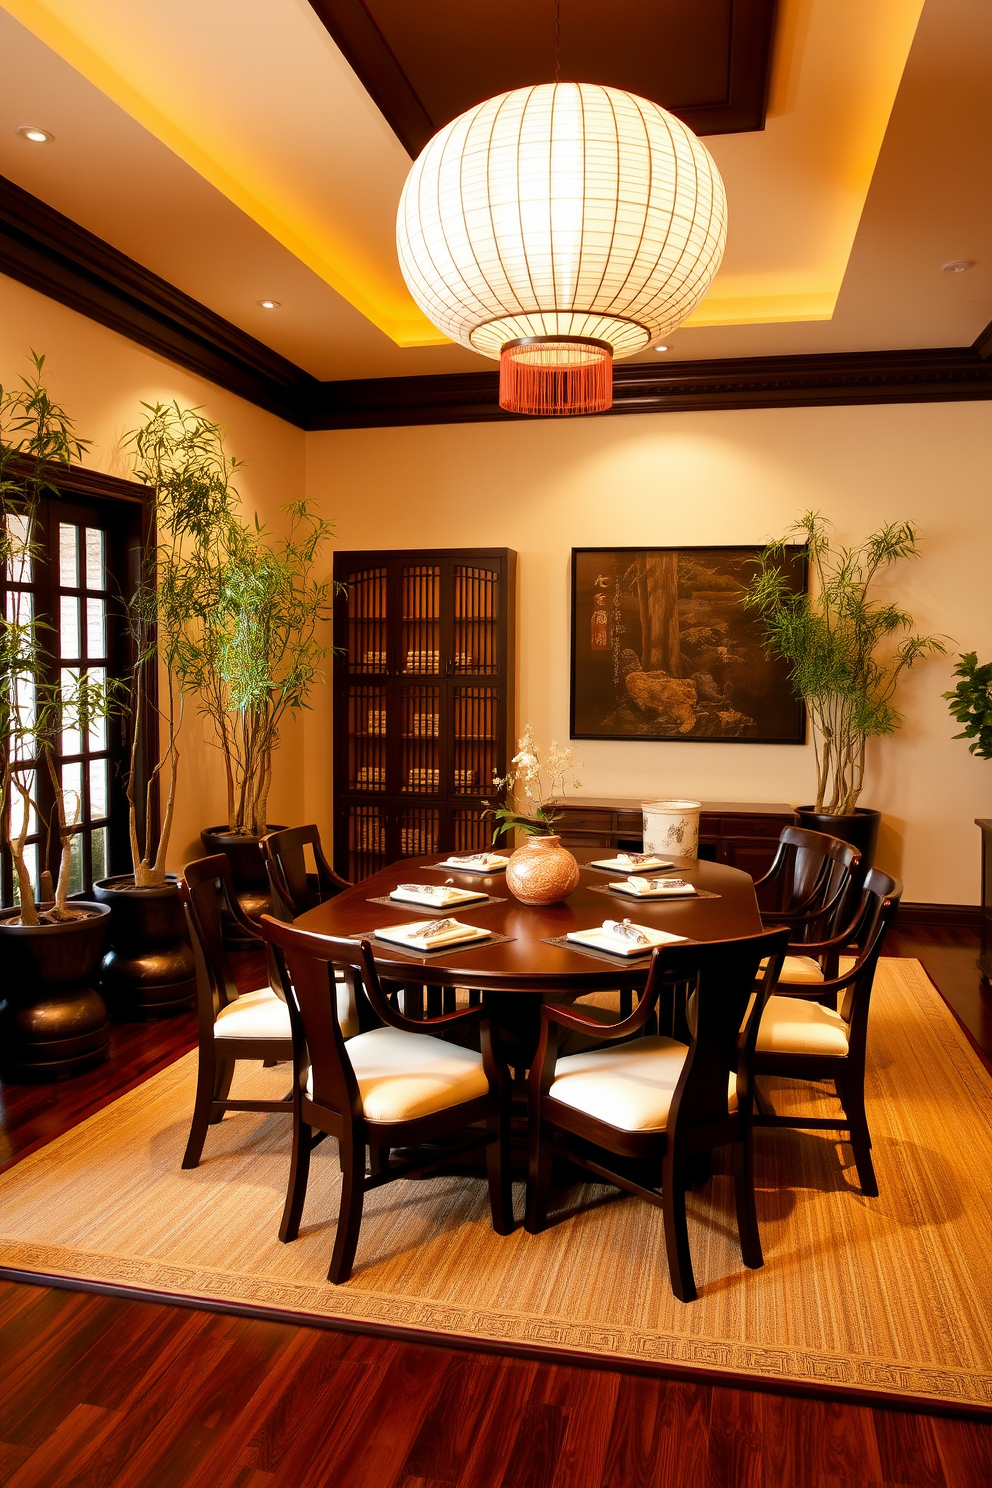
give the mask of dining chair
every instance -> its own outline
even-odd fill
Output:
[[[196,964],[198,1021],[198,1074],[193,1116],[181,1168],[196,1168],[201,1157],[208,1126],[222,1121],[225,1111],[293,1111],[292,1092],[283,1100],[231,1099],[229,1094],[237,1060],[249,1060],[272,1064],[293,1059],[292,1033],[288,1007],[281,988],[271,984],[240,994],[225,950],[223,925],[230,916],[242,930],[250,925],[236,897],[229,859],[223,853],[186,864],[179,883]]]
[[[289,923],[305,912],[352,886],[332,869],[323,852],[317,825],[311,825],[282,829],[262,838],[261,847],[267,870],[275,916]],[[308,871],[305,849],[311,849],[315,871]]]
[[[752,1269],[763,1265],[754,1198],[751,1124],[752,1106],[750,1061],[758,1026],[757,1010],[747,1024],[742,1045],[737,1044],[761,960],[767,960],[763,984],[770,989],[789,940],[786,928],[730,941],[662,947],[653,953],[647,984],[632,1014],[610,1027],[595,1024],[595,1036],[607,1046],[559,1058],[559,1041],[566,1031],[590,1031],[590,1024],[576,1010],[549,1003],[542,1008],[540,1040],[529,1081],[530,1140],[526,1229],[535,1234],[546,1226],[554,1154],[565,1157],[601,1178],[662,1208],[670,1277],[674,1295],[686,1303],[696,1298],[684,1199],[695,1163],[720,1145],[732,1145],[736,1215],[742,1258]],[[669,1000],[687,987],[693,990],[699,1014],[688,1044],[660,1034],[625,1042],[652,1018],[664,990]],[[662,1171],[661,1190],[635,1180],[629,1171],[631,1158]],[[600,1152],[622,1159],[620,1172]],[[672,1025],[663,1010],[659,1026]]]
[[[790,944],[779,980],[784,984],[806,985],[823,981],[825,975],[836,975],[836,958],[824,968],[823,958],[814,954],[810,942],[819,942],[832,937],[852,913],[851,890],[861,856],[858,848],[830,835],[792,826],[782,829],[775,858],[767,873],[754,884],[764,925],[788,925],[791,931]]]
[[[369,943],[314,935],[266,916],[262,920],[264,937],[273,947],[287,991],[296,1048],[292,1158],[289,1186],[279,1236],[285,1243],[297,1239],[304,1204],[312,1149],[326,1134],[337,1137],[342,1184],[336,1236],[327,1279],[338,1284],[350,1277],[360,1230],[365,1194],[387,1183],[425,1173],[456,1156],[485,1144],[491,1218],[495,1232],[508,1235],[513,1227],[510,1157],[509,1082],[505,1068],[494,1052],[487,1009],[480,1005],[421,1019],[407,1018],[383,993]],[[333,992],[336,969],[360,978],[362,1031],[345,1041]],[[391,1150],[415,1148],[480,1124],[486,1125],[458,1145],[405,1161],[391,1162]],[[447,1041],[445,1035],[477,1031],[482,1052]],[[365,1175],[367,1150],[372,1173]]]
[[[871,1155],[872,1143],[866,1115],[864,1095],[869,1006],[879,957],[902,896],[902,884],[875,868],[866,875],[857,925],[848,937],[857,948],[857,956],[839,974],[805,990],[793,987],[783,996],[766,984],[754,998],[761,1011],[753,1057],[754,1076],[775,1075],[793,1080],[833,1080],[844,1114],[839,1119],[775,1114],[764,1093],[755,1088],[755,1126],[848,1131],[862,1193],[874,1197],[879,1191]],[[838,1007],[824,1006],[822,997],[840,998]]]

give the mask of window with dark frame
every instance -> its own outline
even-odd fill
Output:
[[[47,675],[36,680],[69,682],[83,672],[102,682],[129,678],[131,658],[124,608],[138,577],[141,544],[150,513],[150,492],[138,485],[78,469],[71,471],[72,490],[44,493],[39,500],[34,538],[38,557],[13,564],[0,577],[5,614],[36,621]],[[75,815],[69,894],[87,896],[95,880],[131,870],[126,797],[127,731],[123,718],[95,719],[85,734],[70,727],[61,734],[54,762],[67,797],[68,817]],[[35,769],[31,778],[33,800],[27,857],[37,893],[45,867],[56,877],[60,859],[53,788],[46,769]],[[17,902],[11,855],[4,841],[0,862],[0,902],[7,906]]]

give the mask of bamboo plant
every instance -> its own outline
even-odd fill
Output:
[[[0,621],[0,730],[5,741],[0,799],[4,836],[13,859],[21,924],[28,926],[76,918],[68,905],[73,840],[80,807],[78,793],[64,788],[55,758],[61,731],[72,728],[83,734],[110,710],[107,690],[84,671],[71,671],[63,680],[48,680],[42,634],[51,627],[45,615],[33,613],[31,593],[15,586],[31,582],[34,566],[42,556],[37,537],[37,516],[41,495],[57,490],[51,479],[56,470],[80,459],[88,443],[78,437],[64,408],[51,399],[43,383],[45,357],[30,353],[34,371],[14,388],[0,388],[0,563],[11,587]],[[61,862],[54,887],[46,867],[37,886],[27,863],[27,841],[35,817],[40,821],[44,849],[41,862],[47,862],[51,832],[57,832]],[[54,805],[48,817],[39,808],[37,783],[42,771],[48,778]],[[55,899],[51,909],[39,912],[37,890],[46,899]]]
[[[241,463],[224,452],[224,430],[201,413],[175,405],[146,405],[146,420],[130,437],[135,453],[135,474],[157,489],[160,538],[156,571],[160,653],[166,673],[176,679],[179,697],[194,696],[224,761],[227,823],[231,835],[264,834],[274,752],[286,717],[307,706],[328,649],[319,639],[318,628],[331,614],[332,583],[318,576],[320,560],[334,527],[304,500],[286,504],[287,536],[273,539],[258,522],[244,522],[233,478]]]
[[[863,786],[867,739],[893,733],[903,721],[892,700],[902,673],[927,656],[946,651],[940,637],[915,634],[911,615],[896,603],[873,596],[871,588],[881,572],[896,562],[919,556],[918,529],[913,522],[886,523],[857,547],[833,546],[829,521],[811,510],[781,540],[768,544],[759,558],[757,571],[742,602],[761,618],[768,654],[783,657],[790,665],[793,685],[809,709],[816,755],[816,811],[843,816],[853,814]],[[788,544],[802,543],[811,566],[811,591],[795,594],[786,571]]]

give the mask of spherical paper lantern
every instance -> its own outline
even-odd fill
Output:
[[[657,104],[615,88],[586,83],[553,83],[512,90],[468,110],[435,135],[412,166],[401,197],[397,225],[399,262],[409,289],[425,315],[452,340],[501,362],[500,404],[517,412],[553,414],[601,411],[612,404],[612,362],[654,345],[685,320],[707,291],[721,261],[726,237],[726,199],[720,175],[707,149],[683,123]]]

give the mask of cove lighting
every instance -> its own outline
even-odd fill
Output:
[[[280,308],[281,302],[270,299],[261,299],[255,302],[259,306],[267,310],[272,310]]]
[[[17,127],[14,132],[21,138],[33,143],[47,143],[54,141],[54,136],[51,132],[36,126],[23,125]]]

